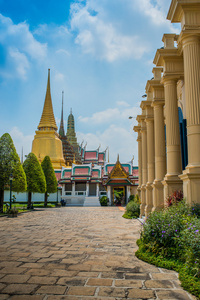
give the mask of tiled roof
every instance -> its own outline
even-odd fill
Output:
[[[66,178],[71,178],[71,169],[65,169],[63,172],[63,177]]]
[[[99,162],[105,161],[104,160],[104,153],[99,153],[98,158]]]
[[[86,151],[85,154],[85,160],[97,160],[98,159],[98,155],[97,157],[98,153],[97,151]]]
[[[100,172],[97,170],[93,171],[92,172],[92,177],[95,178],[100,178]]]
[[[89,175],[89,168],[87,167],[83,168],[85,167],[82,168],[76,167],[74,167],[74,175]]]
[[[132,171],[132,175],[135,177],[138,177],[138,169],[133,169]]]

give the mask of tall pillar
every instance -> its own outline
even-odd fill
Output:
[[[191,205],[193,203],[200,203],[200,161],[200,97],[200,32],[199,35],[188,35],[184,36],[182,40],[184,60],[185,80],[186,111],[187,124],[188,146],[188,165],[183,173],[180,177],[183,181],[183,191],[188,203]]]
[[[139,197],[140,199],[141,197],[141,193],[142,177],[142,144],[141,131],[141,127],[139,122],[138,126],[134,126],[134,128],[133,128],[135,132],[138,132],[138,136],[137,140],[138,144],[138,166],[139,180],[139,184],[137,190]]]
[[[63,184],[62,187],[62,192],[61,199],[64,195],[65,197],[65,184]]]
[[[73,182],[72,185],[72,196],[75,196],[75,182]]]
[[[164,121],[164,116],[163,111],[164,101],[159,101],[161,102],[153,102],[154,114],[154,121],[155,143],[155,178],[153,184],[153,211],[162,209],[164,205],[164,195],[163,186],[162,182],[166,172],[166,163],[165,142]]]
[[[154,123],[153,108],[151,107],[152,101],[149,101],[149,96],[147,96],[147,101],[143,101],[144,105],[146,109],[146,119],[145,117],[147,132],[147,174],[146,195],[145,217],[147,218],[153,207],[153,189],[152,185],[155,178],[155,155],[154,134]],[[149,94],[147,91],[147,95]]]
[[[147,174],[147,134],[146,129],[145,116],[143,115],[141,115],[141,121],[142,119],[141,126],[142,144],[142,178],[141,195],[141,199],[140,214],[141,218],[143,216],[145,212],[146,200],[146,192]]]
[[[183,190],[184,196],[189,204],[196,203],[200,203],[200,150],[199,152],[200,146],[200,26],[200,1],[192,0],[186,0],[182,1],[178,0],[173,0],[170,7],[167,18],[173,23],[181,22],[181,32],[178,41],[178,47],[180,52],[183,51],[184,68],[185,90],[186,113],[187,125],[188,147],[188,164],[182,175],[178,176],[183,180]]]
[[[152,105],[154,112],[154,131],[155,153],[155,178],[152,185],[153,189],[153,207],[152,211],[159,210],[164,207],[164,193],[163,186],[162,182],[166,173],[166,152],[165,141],[164,118],[164,107],[163,109],[165,103],[164,98],[164,86],[160,83],[161,79],[161,74],[164,68],[156,67],[158,68],[153,68],[153,72],[154,76],[153,80],[149,80],[148,82],[153,92],[153,98]]]
[[[128,186],[125,188],[127,188],[126,192],[127,191],[126,195],[126,199],[125,204],[127,204],[130,196],[131,194],[130,188],[132,187]]]
[[[112,197],[111,190],[111,186],[107,186],[107,196],[109,200],[109,206],[112,205]]]
[[[164,200],[166,200],[174,191],[178,190],[182,190],[182,182],[178,176],[182,173],[181,150],[180,142],[179,119],[178,115],[177,90],[177,80],[173,78],[163,78],[164,85],[165,97],[165,109],[166,131],[167,158],[167,173],[164,178],[163,182],[164,188]]]
[[[90,196],[89,195],[89,182],[87,182],[86,185],[86,197]]]
[[[99,197],[99,183],[97,183],[96,186],[96,197]]]
[[[167,157],[167,172],[163,181],[164,189],[164,200],[166,200],[174,191],[178,190],[182,190],[182,182],[179,177],[182,172],[181,150],[180,141],[179,119],[178,115],[177,82],[179,79],[183,78],[184,73],[183,62],[183,58],[174,44],[177,39],[177,34],[164,34],[162,40],[164,43],[164,48],[158,49],[154,59],[154,63],[158,66],[162,66],[164,70],[163,76],[161,81],[164,85],[165,103],[165,113],[166,135]]]

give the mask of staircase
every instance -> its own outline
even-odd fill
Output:
[[[83,206],[92,207],[97,207],[101,206],[99,201],[99,197],[95,197],[89,196],[91,197],[85,197],[85,200]]]

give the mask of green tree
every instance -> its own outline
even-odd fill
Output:
[[[46,182],[44,174],[41,166],[37,158],[34,153],[29,153],[26,159],[23,164],[23,167],[26,174],[27,180],[28,201],[27,208],[29,209],[31,208],[31,204],[32,192],[35,193],[45,193],[46,189]]]
[[[57,190],[57,178],[56,178],[54,170],[49,156],[45,156],[45,157],[41,164],[46,180],[46,184],[47,186],[45,194],[44,205],[46,208],[47,204],[48,193],[55,193]]]
[[[6,133],[1,136],[0,141],[0,212],[4,211],[3,210],[4,194],[5,187],[8,187],[10,183],[9,181],[9,177],[12,172],[13,177],[12,190],[16,192],[22,192],[26,190],[27,186],[26,180],[26,176],[20,161],[20,159],[17,153],[13,142],[11,136],[7,133]]]

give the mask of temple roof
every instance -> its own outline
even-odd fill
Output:
[[[43,128],[50,128],[55,130],[56,132],[58,128],[56,124],[54,115],[53,110],[51,95],[50,86],[50,69],[48,69],[48,77],[47,84],[46,95],[44,104],[43,111],[40,122],[38,126],[39,131],[40,130]]]

